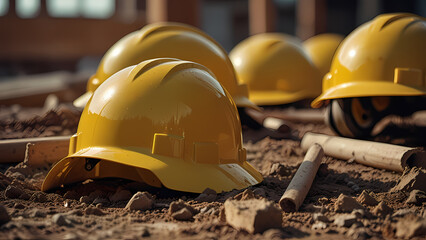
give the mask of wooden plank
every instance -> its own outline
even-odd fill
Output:
[[[24,161],[26,152],[27,144],[31,143],[34,144],[44,143],[43,146],[47,146],[44,144],[47,144],[53,147],[56,146],[62,146],[62,148],[69,143],[71,136],[57,136],[53,137],[49,137],[29,138],[18,139],[0,140],[0,163],[11,163],[20,162]]]
[[[296,30],[296,34],[300,39],[305,40],[317,34],[326,32],[326,0],[298,0],[296,8],[296,17],[297,23]]]
[[[147,18],[147,23],[151,23],[164,21],[179,22],[184,23],[198,27],[200,24],[200,11],[201,13],[200,4],[200,0],[187,0],[183,1],[179,0],[146,0]]]
[[[57,96],[60,101],[65,102],[70,102],[85,92],[86,84],[89,77],[90,73],[71,74],[71,73],[59,71],[60,72],[54,72],[43,74],[32,75],[17,77],[6,81],[0,82],[0,105],[6,105],[19,104],[28,107],[43,106],[45,100],[48,95],[53,94]]]
[[[249,0],[249,31],[250,35],[253,35],[261,33],[270,32],[274,32],[276,29],[276,11],[275,6],[272,0]]]

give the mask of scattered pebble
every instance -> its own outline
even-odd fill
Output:
[[[414,167],[410,169],[408,167],[406,170],[400,178],[398,182],[395,187],[392,188],[391,191],[400,191],[409,192],[415,189],[422,190],[420,191],[426,192],[426,170],[421,168]]]
[[[109,199],[111,202],[128,201],[132,196],[131,192],[128,190],[117,190],[114,194],[109,197]]]
[[[58,213],[52,216],[52,222],[60,226],[72,226],[71,220],[67,219],[66,215],[61,213]]]
[[[210,202],[215,201],[217,197],[217,193],[213,190],[209,188],[206,188],[196,199],[195,197],[195,201],[200,202]]]
[[[354,210],[355,209],[363,209],[363,206],[358,203],[354,198],[347,196],[343,194],[340,194],[337,200],[334,205],[335,209],[335,211],[340,212],[350,212]]]
[[[349,214],[340,214],[342,215],[337,215],[334,220],[334,224],[335,224],[340,227],[351,227],[353,224],[357,222],[357,218],[355,215]]]
[[[226,218],[226,222],[233,227],[237,229],[241,229],[245,230],[250,233],[259,233],[271,228],[280,228],[282,224],[282,215],[281,210],[276,207],[273,202],[262,199],[261,200],[255,199],[245,200],[241,201],[228,199],[224,204],[225,214]]]
[[[361,194],[358,196],[357,201],[362,204],[370,206],[376,206],[378,203],[379,202],[366,191],[364,189]]]
[[[372,211],[372,213],[376,215],[381,217],[385,217],[387,215],[392,214],[393,210],[392,208],[391,208],[383,202],[380,202]]]
[[[185,207],[179,210],[180,211],[175,212],[171,215],[174,219],[178,220],[183,221],[191,220],[193,216],[192,212],[187,208]]]
[[[136,192],[138,193],[134,194],[132,198],[130,199],[125,208],[131,210],[147,210],[152,208],[154,201],[153,197],[147,192]]]
[[[190,205],[184,202],[184,201],[180,199],[177,201],[175,201],[171,203],[168,210],[170,215],[172,215],[176,212],[180,211],[181,209],[186,208],[194,215],[195,215],[199,212]]]
[[[11,185],[9,185],[6,189],[5,193],[5,197],[11,199],[16,199],[20,197],[24,192],[22,189],[22,188]]]
[[[85,209],[84,213],[87,215],[91,215],[102,216],[106,214],[102,210],[97,207],[89,207]]]
[[[396,225],[396,237],[405,239],[412,238],[418,236],[422,236],[426,235],[426,219],[423,218],[412,214],[409,214],[403,218],[398,221]]]
[[[0,205],[0,225],[2,225],[10,221],[11,219],[5,207],[1,204]]]
[[[416,189],[411,191],[409,196],[406,201],[407,204],[414,204],[420,206],[418,205],[422,205],[422,203],[426,201],[426,193],[422,191]]]

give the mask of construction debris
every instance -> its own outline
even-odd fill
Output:
[[[377,216],[384,217],[387,215],[388,215],[392,214],[393,210],[393,209],[388,206],[388,205],[383,202],[380,202],[371,212]]]
[[[320,165],[323,157],[324,153],[320,145],[314,143],[308,150],[303,161],[295,175],[281,198],[279,202],[280,206],[284,211],[289,212],[297,211],[302,204],[311,186]]]
[[[336,212],[351,212],[355,209],[363,209],[363,206],[358,203],[354,198],[347,196],[343,194],[340,194],[337,200],[334,205],[334,208]]]
[[[125,208],[131,210],[144,210],[151,209],[153,205],[154,201],[153,197],[147,192],[136,192],[138,193],[134,194],[132,198],[130,199]]]
[[[379,202],[366,191],[364,189],[361,194],[358,196],[357,201],[362,204],[364,204],[370,206],[376,206]]]
[[[302,149],[306,150],[315,143],[320,144],[324,149],[324,153],[329,156],[345,160],[353,160],[358,163],[377,168],[390,170],[402,173],[406,166],[408,166],[407,160],[410,159],[410,165],[415,165],[426,161],[426,156],[425,152],[418,149],[389,144],[360,140],[351,139],[342,137],[338,137],[312,133],[306,133],[301,142]]]
[[[414,167],[410,169],[406,169],[396,185],[396,186],[391,189],[392,192],[398,191],[409,192],[416,189],[419,190],[426,192],[426,169]]]
[[[268,201],[264,199],[259,200],[255,199],[241,201],[237,200],[229,200],[224,203],[226,222],[233,227],[237,229],[244,230],[252,234],[256,233],[260,233],[268,229],[273,228],[280,228],[282,224],[282,215],[280,210],[276,207],[275,207],[273,202]]]

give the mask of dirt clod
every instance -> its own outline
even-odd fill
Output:
[[[174,219],[178,220],[183,221],[191,220],[193,216],[192,212],[187,208],[185,207],[179,210],[180,211],[175,212],[171,215]]]
[[[217,197],[217,193],[213,190],[209,188],[206,188],[197,198],[193,199],[198,202],[210,202],[215,201]]]
[[[241,229],[246,231],[250,233],[260,233],[268,229],[273,228],[277,228],[281,227],[282,223],[282,217],[281,210],[276,207],[273,202],[268,201],[264,199],[260,200],[254,199],[238,201],[239,200],[229,200],[224,203],[226,219],[227,223],[237,229]]]
[[[65,214],[58,213],[52,216],[52,222],[60,226],[72,226],[72,222],[67,218]]]
[[[132,195],[130,191],[128,190],[117,190],[114,194],[109,197],[109,200],[112,202],[126,201],[130,199],[131,199]]]
[[[363,190],[361,194],[358,196],[357,201],[362,204],[370,206],[374,206],[378,204],[378,201],[367,192],[368,191]]]
[[[102,210],[97,207],[89,207],[85,209],[84,213],[87,215],[91,215],[102,216],[106,214]]]
[[[426,201],[426,193],[422,191],[416,189],[411,191],[409,196],[406,201],[407,205],[408,204],[422,205],[422,203]]]
[[[179,199],[178,201],[175,201],[170,204],[169,209],[168,211],[170,215],[172,215],[177,212],[184,208],[186,208],[194,215],[198,213],[198,211],[196,210],[190,205],[183,201],[184,200]]]
[[[152,208],[154,201],[153,197],[147,192],[136,192],[138,193],[134,194],[132,198],[130,199],[125,208],[131,210],[147,210]]]
[[[9,185],[6,189],[5,193],[5,197],[9,198],[10,199],[16,199],[20,197],[24,192],[20,187],[12,186],[14,185]]]
[[[412,214],[410,214],[403,218],[398,221],[396,225],[396,237],[401,238],[407,239],[410,238],[417,236],[425,236],[426,234],[426,219],[417,216]]]
[[[388,206],[388,205],[383,202],[380,202],[372,211],[372,213],[376,215],[381,217],[385,217],[387,215],[392,214],[393,210],[393,209]]]
[[[397,184],[391,191],[400,191],[409,192],[416,189],[421,191],[426,192],[426,170],[421,168],[414,167],[410,169],[407,168],[404,172],[402,176],[400,178]]]
[[[354,210],[355,209],[363,209],[363,206],[361,205],[353,198],[343,194],[340,194],[337,200],[334,205],[335,211],[338,212],[350,212]]]

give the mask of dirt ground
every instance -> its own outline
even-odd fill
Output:
[[[162,189],[150,188],[139,183],[118,179],[91,180],[46,193],[39,191],[42,182],[50,167],[37,168],[27,167],[24,163],[14,164],[0,164],[0,205],[3,205],[11,219],[0,210],[0,239],[169,239],[173,238],[184,239],[336,239],[352,238],[357,239],[388,239],[403,238],[424,239],[426,232],[424,195],[420,192],[416,201],[407,201],[412,191],[391,191],[401,177],[401,173],[377,169],[352,162],[325,157],[307,197],[299,211],[291,213],[282,212],[282,223],[281,227],[254,234],[233,228],[223,218],[224,201],[231,198],[243,200],[253,198],[271,200],[279,210],[278,202],[303,159],[304,153],[300,146],[300,140],[306,131],[333,135],[330,129],[322,123],[301,123],[291,122],[291,139],[273,139],[265,136],[267,131],[245,130],[243,135],[247,152],[247,159],[265,177],[263,182],[247,189],[218,194],[208,199],[203,199],[199,195]],[[40,108],[0,107],[0,139],[64,135],[70,135],[76,131],[80,113],[68,104],[47,112]],[[373,140],[416,147],[425,149],[425,129],[413,128],[409,119],[395,121],[391,119],[386,122],[382,133]],[[364,190],[377,202],[369,205],[360,203],[363,209],[346,212],[336,207],[340,194],[359,199]],[[125,207],[131,196],[140,191],[146,191],[154,198],[152,207],[147,210],[130,210]],[[176,220],[169,212],[170,205],[180,199],[193,208],[193,216],[184,221]],[[357,217],[341,225],[338,219],[349,215]],[[119,200],[113,198],[119,191],[132,193]],[[419,190],[424,190],[426,182],[414,186]],[[267,110],[276,113],[279,109]]]

